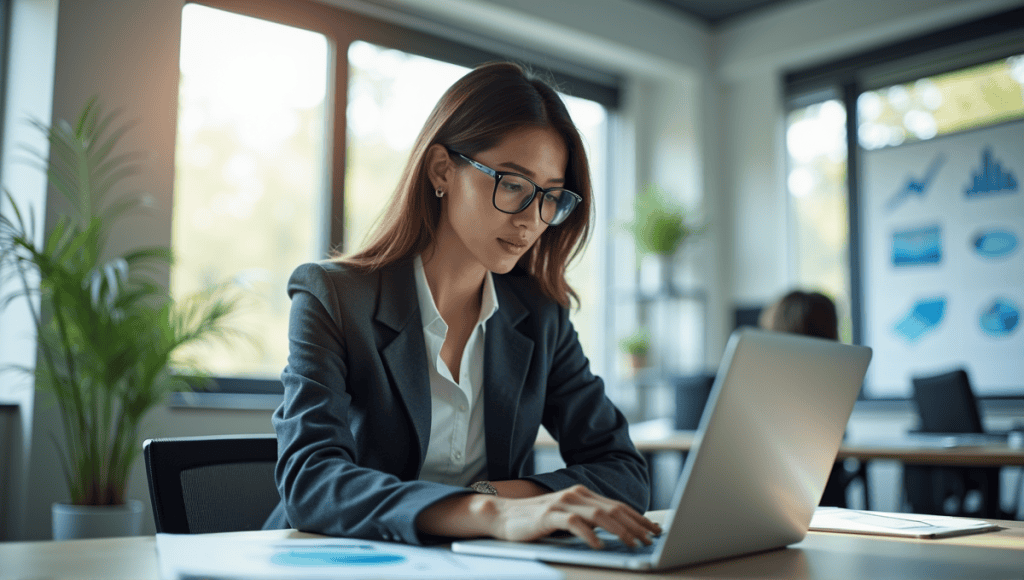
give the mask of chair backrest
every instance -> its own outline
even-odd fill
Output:
[[[676,403],[675,428],[682,430],[696,430],[698,427],[716,377],[715,373],[702,373],[702,374],[674,377],[673,382],[675,389]]]
[[[932,376],[912,378],[914,398],[918,408],[921,422],[920,431],[932,433],[984,433],[976,400],[972,391],[966,371],[961,368],[955,371]]]
[[[260,435],[236,435],[148,439],[144,443],[144,456],[152,506],[157,532],[168,533],[202,533],[255,530],[261,529],[265,521],[280,500],[274,478],[274,470],[277,459],[277,443],[275,434]]]

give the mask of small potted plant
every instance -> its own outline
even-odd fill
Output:
[[[630,368],[634,371],[648,367],[648,357],[650,350],[650,335],[646,329],[641,328],[632,334],[624,338],[620,342],[620,347],[629,357]]]
[[[190,388],[184,377],[171,371],[172,367],[187,369],[190,377],[201,373],[174,359],[181,346],[231,334],[226,322],[236,303],[223,286],[176,303],[151,275],[168,267],[172,255],[167,247],[145,247],[117,255],[108,255],[106,244],[118,219],[147,204],[141,192],[112,193],[140,169],[141,153],[118,153],[119,142],[132,125],[116,123],[116,114],[103,114],[94,97],[83,109],[74,127],[63,121],[49,127],[39,122],[32,123],[49,139],[49,157],[35,154],[53,189],[63,195],[69,207],[44,238],[35,234],[32,217],[8,194],[10,214],[0,215],[0,280],[20,288],[13,295],[28,297],[39,348],[36,367],[20,369],[34,377],[37,390],[51,394],[63,425],[62,434],[52,433],[68,487],[69,504],[54,503],[54,539],[137,534],[141,520],[141,502],[126,499],[130,469],[140,453],[140,428],[143,418],[172,391]]]
[[[707,225],[693,226],[689,223],[686,211],[682,205],[672,201],[668,193],[656,185],[650,185],[643,188],[634,200],[634,219],[627,226],[634,240],[637,251],[641,256],[654,256],[659,265],[660,284],[655,284],[661,291],[670,291],[672,275],[672,259],[678,249],[687,239],[704,231]]]

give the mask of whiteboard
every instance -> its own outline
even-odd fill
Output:
[[[959,367],[966,368],[976,395],[1024,395],[1024,255],[1024,122],[1014,122],[885,149],[862,151],[860,256],[862,260],[863,342],[875,350],[865,383],[866,398],[911,397],[911,377],[939,373]]]

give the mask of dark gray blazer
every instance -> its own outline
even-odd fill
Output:
[[[287,288],[292,300],[289,330],[290,355],[282,377],[285,391],[283,403],[272,416],[278,439],[277,484],[282,500],[265,524],[265,529],[291,527],[323,534],[419,544],[434,539],[417,532],[414,521],[420,512],[440,499],[469,492],[464,488],[418,480],[429,442],[431,409],[428,363],[411,259],[368,274],[330,262],[306,264],[295,270]],[[629,439],[626,420],[605,396],[603,382],[592,374],[566,310],[543,295],[529,275],[515,271],[492,277],[500,308],[486,324],[483,396],[488,478],[495,480],[525,478],[553,491],[581,483],[597,493],[623,501],[643,514],[650,498],[647,466]],[[554,472],[523,477],[541,423],[558,442],[567,467]]]

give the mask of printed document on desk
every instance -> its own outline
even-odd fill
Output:
[[[820,507],[815,510],[809,527],[811,531],[835,532],[920,538],[938,538],[979,533],[999,529],[996,525],[982,520],[945,516],[904,513],[895,513],[848,509],[831,507]]]
[[[354,579],[514,579],[559,580],[564,577],[561,572],[538,562],[459,555],[444,548],[428,548],[398,544],[338,538],[292,539],[268,538],[264,539],[219,537],[208,535],[157,534],[156,541],[161,579],[166,580],[188,580],[196,578],[227,580],[267,580],[287,577],[294,580],[339,578]]]

